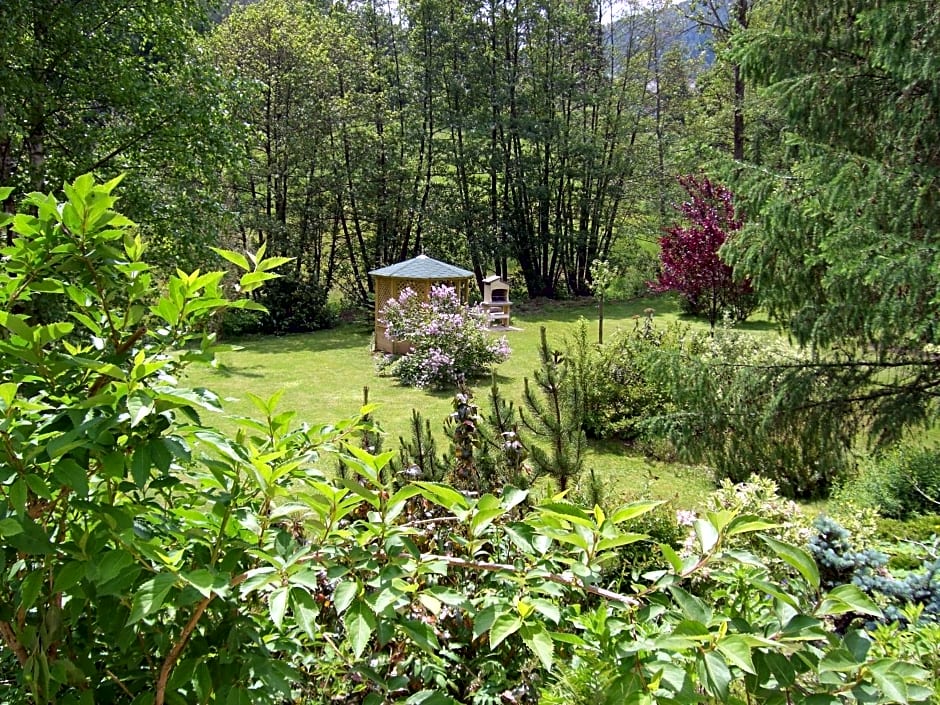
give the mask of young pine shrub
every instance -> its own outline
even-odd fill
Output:
[[[587,448],[586,436],[583,430],[583,400],[580,387],[569,376],[572,368],[567,357],[559,351],[550,349],[547,341],[546,330],[543,326],[540,332],[540,367],[534,372],[533,379],[524,378],[523,406],[520,411],[521,423],[525,430],[523,440],[529,449],[531,462],[537,474],[550,477],[556,481],[559,490],[564,491],[577,480],[583,469]]]

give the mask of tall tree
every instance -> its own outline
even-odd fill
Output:
[[[239,247],[252,250],[265,243],[270,253],[293,258],[293,278],[331,285],[339,239],[334,193],[343,186],[335,173],[330,142],[331,119],[339,110],[333,105],[340,97],[340,72],[348,68],[348,57],[356,52],[350,40],[325,16],[303,3],[292,0],[265,0],[235,11],[215,30],[208,44],[214,60],[240,89],[231,109],[246,128],[241,140],[247,167],[230,175],[233,202],[240,215],[237,222]]]
[[[169,257],[188,259],[202,257],[195,246],[209,239],[218,222],[218,179],[232,155],[228,150],[230,135],[219,82],[196,48],[198,33],[206,24],[204,3],[193,0],[148,0],[134,3],[97,0],[64,3],[53,0],[8,0],[0,13],[0,156],[0,183],[27,189],[46,189],[85,171],[96,171],[106,175],[134,171],[134,186],[125,194],[124,207],[131,217],[147,216],[148,230]]]
[[[661,291],[676,291],[683,301],[683,309],[694,315],[706,316],[713,329],[721,316],[727,313],[737,321],[747,318],[754,308],[754,298],[751,284],[746,280],[736,279],[731,268],[719,258],[719,249],[743,224],[736,215],[731,192],[707,178],[701,179],[688,175],[679,179],[689,198],[678,207],[687,222],[669,228],[660,240],[661,273],[654,287]]]
[[[940,217],[940,8],[933,0],[860,1],[847,5],[794,0],[767,5],[766,27],[752,27],[742,34],[735,55],[748,79],[767,87],[786,119],[790,161],[786,170],[731,167],[728,176],[751,222],[723,251],[736,270],[748,275],[771,314],[786,323],[797,341],[815,351],[819,364],[796,368],[777,400],[794,409],[849,416],[869,426],[877,440],[897,438],[909,425],[935,420],[940,389],[940,368],[937,364],[940,308],[940,252],[937,227]]]

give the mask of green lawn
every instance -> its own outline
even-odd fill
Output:
[[[283,390],[280,408],[297,411],[298,421],[317,423],[329,422],[355,415],[363,402],[363,389],[368,386],[370,402],[380,405],[375,416],[386,432],[385,449],[397,448],[415,407],[438,431],[451,410],[452,393],[424,391],[398,385],[396,379],[377,375],[370,347],[372,326],[359,323],[309,334],[247,339],[233,342],[239,349],[221,354],[218,368],[192,368],[188,375],[189,384],[211,388],[223,398],[227,415],[258,415],[246,394],[252,393],[265,398]],[[678,505],[696,507],[711,484],[705,473],[697,469],[650,463],[615,443],[593,443],[588,465],[600,472],[615,494],[630,497],[650,495],[660,498],[676,497]],[[513,354],[495,370],[505,397],[520,401],[524,380],[538,365],[537,351],[540,326],[545,326],[552,346],[563,347],[566,337],[572,336],[580,318],[587,318],[592,339],[597,339],[597,306],[589,301],[550,303],[514,311],[513,326],[519,329],[505,332]],[[646,308],[653,308],[658,325],[677,319],[679,309],[672,298],[660,297],[608,304],[605,308],[605,338],[618,328],[633,327]],[[489,381],[485,379],[472,386],[478,403],[485,402]],[[213,422],[229,431],[235,427],[232,420],[221,417]],[[770,328],[761,321],[744,326],[757,330]],[[448,447],[441,431],[439,449]]]

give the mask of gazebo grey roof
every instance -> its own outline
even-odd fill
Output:
[[[462,279],[474,277],[474,273],[470,271],[445,263],[422,254],[414,258],[378,269],[370,271],[369,274],[373,276],[410,279],[428,279],[435,280]]]

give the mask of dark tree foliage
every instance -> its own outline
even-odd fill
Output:
[[[195,0],[85,0],[77,3],[54,0],[4,0],[0,9],[0,181],[23,191],[57,186],[86,171],[109,177],[131,172],[135,178],[126,186],[122,205],[129,216],[142,221],[152,260],[172,267],[204,264],[207,253],[206,243],[217,234],[227,212],[221,204],[221,175],[236,160],[232,145],[232,125],[226,104],[226,88],[197,48],[207,20],[205,3]],[[10,200],[2,205],[10,212],[15,205]]]
[[[712,327],[726,311],[735,320],[744,320],[752,311],[756,302],[749,280],[735,277],[731,267],[719,258],[719,251],[730,235],[741,228],[742,220],[736,215],[732,192],[706,178],[699,179],[692,175],[679,177],[679,181],[690,198],[677,207],[689,225],[676,225],[666,230],[666,234],[660,238],[661,273],[652,288],[659,291],[675,291],[681,296],[684,310],[694,315],[707,317]]]
[[[940,220],[940,5],[931,0],[824,3],[800,1],[765,3],[763,21],[753,23],[741,36],[736,50],[747,79],[765,87],[786,119],[785,139],[790,148],[788,167],[777,172],[736,163],[728,169],[729,184],[750,221],[722,253],[736,270],[748,275],[769,312],[788,327],[796,340],[814,351],[816,362],[790,370],[786,393],[776,397],[795,411],[842,418],[843,423],[863,424],[881,442],[899,438],[907,427],[935,420],[940,374],[936,321],[940,315],[940,250],[936,225]]]

